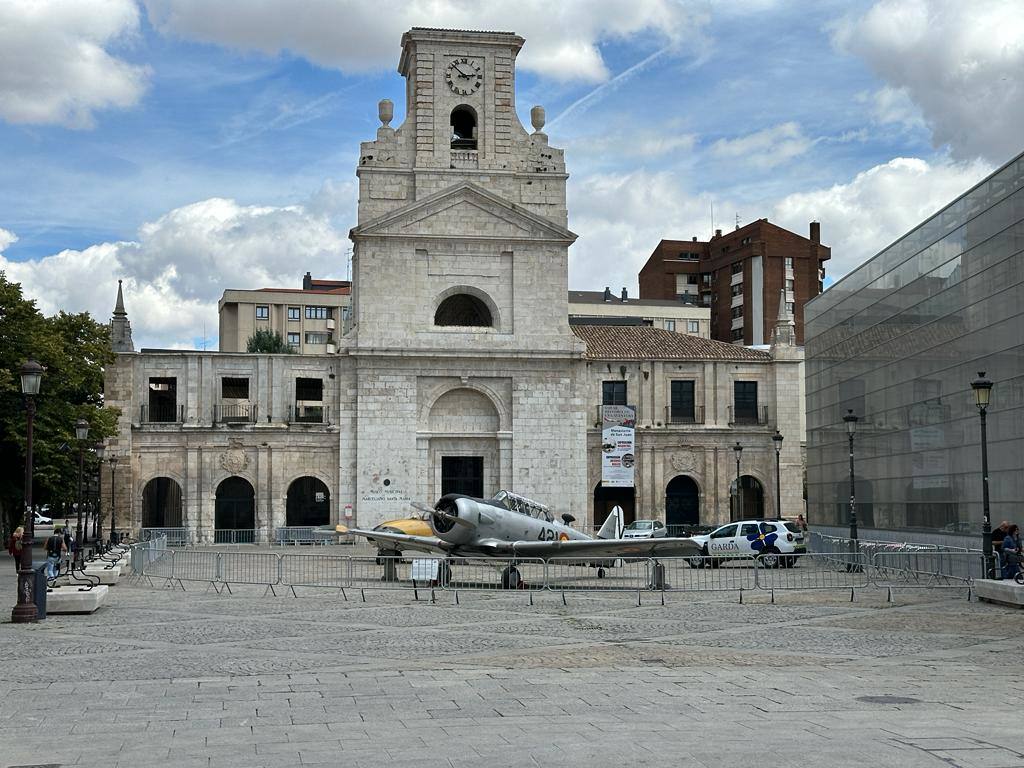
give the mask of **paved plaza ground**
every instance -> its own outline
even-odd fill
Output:
[[[752,592],[699,594],[646,595],[640,607],[635,594],[569,595],[565,606],[558,594],[480,594],[437,592],[435,604],[403,592],[360,592],[300,591],[300,597],[262,595],[262,588],[239,588],[223,596],[194,583],[184,592],[121,582],[105,607],[92,616],[53,616],[37,625],[0,625],[0,765],[121,766],[633,766],[875,766],[981,768],[1024,766],[1024,716],[1021,705],[1024,612],[968,601],[965,590],[897,592],[891,604],[884,590],[832,591],[802,591]],[[13,569],[3,584],[14,595]]]

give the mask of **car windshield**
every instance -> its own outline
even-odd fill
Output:
[[[796,523],[790,522],[785,522],[785,528],[789,531],[795,533],[800,533],[801,531],[800,527]]]

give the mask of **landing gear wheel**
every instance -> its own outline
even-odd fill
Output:
[[[604,568],[598,568],[597,571],[597,579],[601,579],[605,578],[606,574],[606,572]]]
[[[383,565],[383,574],[381,578],[382,581],[390,582],[398,580],[397,571],[397,565],[401,557],[401,553],[397,551],[380,550],[378,553],[377,562]]]
[[[763,550],[761,554],[758,557],[758,562],[765,568],[779,568],[783,558],[780,557],[778,550],[773,547],[770,547]]]
[[[514,566],[508,566],[502,570],[501,579],[501,585],[502,589],[520,589],[523,584],[521,575],[518,569]]]

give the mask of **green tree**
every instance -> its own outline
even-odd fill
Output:
[[[46,368],[40,393],[36,398],[37,407],[34,436],[33,502],[54,505],[77,500],[78,454],[74,426],[77,419],[84,418],[90,423],[89,445],[115,433],[117,412],[103,406],[103,368],[115,358],[109,347],[109,329],[85,313],[71,314],[63,312],[48,318],[40,314],[34,300],[24,298],[20,284],[10,282],[0,271],[0,465],[6,469],[0,475],[0,521],[5,533],[17,525],[23,516],[25,443],[27,419],[20,387],[20,367],[31,356]],[[95,460],[89,455],[86,473],[94,470]]]
[[[247,340],[247,353],[277,353],[294,354],[294,349],[286,343],[279,332],[266,329],[260,329],[255,331],[253,335]]]

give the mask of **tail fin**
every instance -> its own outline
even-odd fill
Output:
[[[599,530],[597,534],[597,538],[602,539],[616,539],[621,538],[623,527],[623,510],[617,504],[612,510]]]

